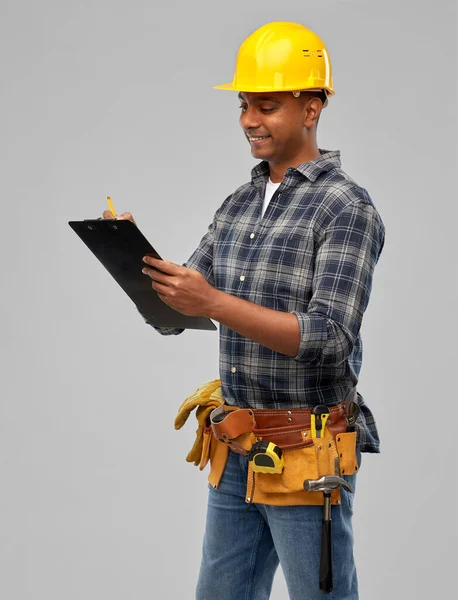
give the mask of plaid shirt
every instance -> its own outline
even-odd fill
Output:
[[[384,225],[368,193],[342,170],[339,151],[320,150],[320,157],[287,170],[263,217],[261,211],[269,171],[268,162],[260,162],[252,171],[251,182],[240,187],[223,202],[199,245],[185,265],[200,272],[211,285],[224,292],[275,310],[296,314],[300,329],[300,345],[296,356],[291,357],[269,349],[220,324],[220,375],[223,395],[228,404],[244,407],[277,409],[311,407],[320,404],[332,405],[341,401],[357,383],[362,363],[361,321],[369,300],[374,269],[384,244]],[[358,393],[361,415],[357,423],[357,438],[362,452],[379,452],[379,437],[373,416],[362,396]],[[154,327],[163,335],[178,334],[182,329]]]

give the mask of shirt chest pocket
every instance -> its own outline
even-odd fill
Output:
[[[268,285],[277,296],[283,300],[284,308],[290,308],[288,301],[305,301],[311,294],[314,269],[314,242],[312,233],[295,230],[289,233],[272,231],[268,232],[260,242],[256,255],[252,257],[254,265],[261,265],[265,270],[266,275],[264,285]]]
[[[254,302],[280,310],[289,310],[306,305],[311,294],[314,265],[314,246],[313,233],[303,229],[278,226],[249,231],[244,234],[231,232],[217,242],[214,249],[214,271],[216,284],[218,288],[245,298]]]
[[[278,232],[274,229],[260,236],[260,238],[257,250],[258,254],[258,260],[261,262],[273,262],[279,266],[303,269],[305,266],[310,265],[314,255],[314,243],[312,233],[295,230]]]

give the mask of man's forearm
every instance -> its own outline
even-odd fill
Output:
[[[294,314],[273,310],[216,290],[207,316],[215,320],[242,335],[274,351],[290,356],[295,356],[298,352],[300,340],[300,330],[297,318]]]

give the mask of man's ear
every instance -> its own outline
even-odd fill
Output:
[[[317,126],[322,107],[322,103],[320,99],[316,97],[314,97],[307,101],[304,107],[304,127],[311,128],[315,123]]]

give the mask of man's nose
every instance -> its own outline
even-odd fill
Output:
[[[260,122],[259,113],[253,109],[248,108],[243,112],[241,113],[240,118],[240,124],[246,134],[251,129],[255,129],[259,128],[261,124]]]

